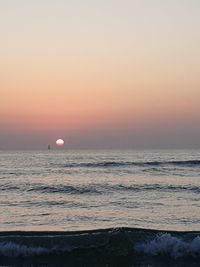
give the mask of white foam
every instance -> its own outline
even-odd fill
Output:
[[[200,236],[195,237],[193,240],[189,241],[185,241],[173,236],[170,235],[172,234],[161,234],[163,235],[158,235],[152,240],[146,243],[140,244],[136,246],[135,245],[135,250],[139,252],[142,252],[146,254],[155,255],[169,255],[174,258],[176,258],[186,256],[200,256]]]
[[[12,242],[0,242],[0,256],[13,257],[18,257],[22,256],[22,257],[38,255],[45,254],[49,254],[51,250],[43,247],[29,247],[25,245],[22,245],[16,244]]]

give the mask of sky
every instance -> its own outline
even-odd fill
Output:
[[[74,149],[84,148],[93,149],[99,148],[106,149],[154,149],[167,148],[171,149],[200,148],[200,34],[199,30],[200,20],[200,0],[105,0],[55,0],[0,0],[0,149],[46,149],[49,143],[54,146],[56,139],[61,138],[65,139],[65,148]]]

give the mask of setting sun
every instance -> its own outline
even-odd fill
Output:
[[[61,146],[65,145],[64,144],[64,140],[63,139],[59,139],[56,141],[56,145]]]

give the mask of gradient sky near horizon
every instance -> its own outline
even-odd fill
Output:
[[[166,1],[156,0],[84,0],[55,0],[8,0],[0,2],[0,149],[46,149],[48,144],[54,144],[57,138],[64,138],[67,148],[200,148],[200,0],[170,0]]]

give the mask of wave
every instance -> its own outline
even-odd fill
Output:
[[[79,194],[100,194],[101,192],[94,186],[81,186],[63,185],[45,185],[41,184],[43,185],[34,185],[26,190],[29,192],[34,191],[34,192],[39,191],[43,193],[59,193]]]
[[[136,192],[145,191],[174,191],[178,192],[183,191],[190,191],[194,193],[200,193],[200,189],[198,186],[184,185],[172,185],[150,184],[136,184],[132,185],[118,184],[114,185],[106,184],[89,184],[91,185],[84,186],[76,185],[78,186],[66,185],[54,185],[50,186],[42,185],[35,185],[27,190],[27,191],[31,192],[32,191],[39,191],[43,193],[47,193],[80,194],[104,194],[105,192],[128,191]]]
[[[136,251],[156,256],[157,255],[168,255],[171,257],[176,258],[188,256],[193,256],[195,257],[200,256],[200,236],[198,236],[189,241],[185,241],[180,238],[175,237],[170,234],[166,234],[158,235],[152,240],[146,243],[140,244],[135,247]]]
[[[0,256],[15,258],[20,257],[36,256],[41,255],[47,254],[51,253],[52,250],[48,249],[47,248],[38,246],[39,247],[34,247],[23,245],[18,244],[13,242],[0,242]]]
[[[152,184],[147,184],[141,185],[135,184],[137,185],[129,185],[131,186],[123,185],[116,185],[115,190],[120,189],[118,190],[132,191],[136,192],[143,191],[173,191],[177,192],[186,191],[190,191],[194,193],[200,193],[200,188],[199,186],[183,185],[170,185]]]
[[[68,232],[0,232],[0,260],[6,267],[6,263],[15,263],[15,266],[29,266],[27,265],[36,266],[57,266],[56,264],[50,265],[54,259],[56,263],[59,258],[59,265],[64,260],[66,266],[118,266],[113,264],[109,265],[110,261],[117,263],[120,260],[125,260],[119,266],[166,266],[166,258],[172,262],[181,262],[181,266],[199,266],[200,260],[200,232],[179,232],[129,228],[117,228],[113,229],[102,229],[86,231]],[[16,265],[17,262],[22,265]],[[8,266],[14,266],[12,264]]]
[[[200,167],[200,160],[185,160],[181,161],[148,161],[142,162],[144,161],[139,162],[125,161],[110,161],[92,162],[72,163],[64,164],[63,167],[70,168],[106,168],[125,167],[129,167],[133,166],[138,167],[157,167],[170,166],[189,167]]]
[[[97,184],[79,185],[73,186],[75,185],[65,185],[61,184],[55,185],[33,184],[27,187],[23,185],[14,186],[9,184],[5,184],[5,185],[1,187],[0,191],[9,190],[7,191],[15,190],[31,192],[36,192],[48,194],[56,194],[56,193],[60,194],[83,195],[81,194],[98,195],[103,194],[106,192],[119,192],[123,191],[132,192],[155,191],[166,192],[171,192],[169,191],[178,192],[188,191],[190,192],[200,194],[200,187],[193,185],[184,185],[150,184],[134,184],[130,185],[124,184],[117,184],[113,185],[109,184]]]

